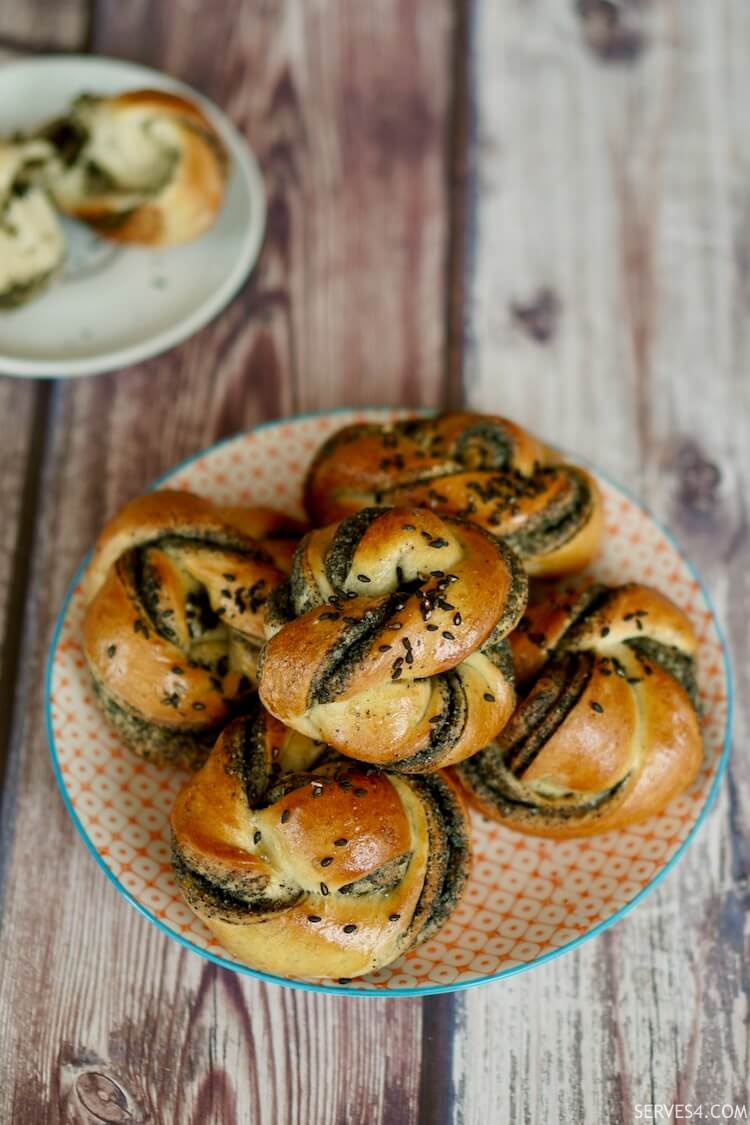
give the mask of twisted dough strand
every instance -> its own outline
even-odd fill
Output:
[[[59,152],[46,171],[46,185],[60,210],[91,225],[103,237],[112,241],[158,246],[178,245],[200,236],[215,222],[223,202],[229,163],[221,138],[198,106],[178,95],[160,90],[140,89],[108,97],[85,94],[76,99],[66,116],[49,124],[43,132]]]
[[[485,813],[524,831],[551,836],[573,836],[605,831],[639,821],[663,809],[672,798],[692,783],[703,760],[694,671],[696,640],[687,618],[669,599],[649,587],[633,584],[615,588],[592,586],[583,592],[532,605],[511,641],[519,680],[529,686],[509,723],[491,745],[459,768],[459,777]]]
[[[317,452],[306,479],[306,506],[313,525],[341,519],[371,504],[418,505],[471,520],[508,543],[523,561],[529,575],[558,575],[582,569],[598,551],[602,531],[601,502],[595,481],[580,468],[562,463],[559,455],[505,418],[457,411],[427,419],[413,419],[387,425],[355,424],[335,433]]]
[[[465,883],[470,862],[468,828],[460,797],[445,777],[401,778],[341,759],[325,747],[287,729],[259,707],[249,718],[237,719],[224,730],[204,767],[180,790],[171,817],[175,874],[188,904],[232,954],[257,969],[284,975],[323,978],[357,976],[386,964],[435,931],[452,911]]]
[[[259,650],[264,639],[263,618],[266,597],[284,577],[291,535],[299,534],[300,526],[278,513],[262,509],[223,509],[192,493],[164,491],[150,493],[131,502],[109,522],[99,539],[83,584],[88,603],[84,626],[84,646],[99,700],[113,725],[135,752],[149,758],[192,764],[206,754],[220,724],[227,721],[238,697],[255,683]]]
[[[514,703],[512,668],[504,638],[521,616],[526,598],[526,577],[510,549],[478,528],[456,518],[442,518],[423,508],[367,509],[340,524],[310,533],[299,546],[289,581],[278,588],[267,606],[266,626],[270,639],[261,658],[259,691],[265,706],[284,723],[355,758],[420,773],[456,762],[476,751],[503,726]]]

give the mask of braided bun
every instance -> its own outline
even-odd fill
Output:
[[[267,605],[266,628],[270,639],[262,655],[259,690],[265,707],[285,724],[352,757],[408,772],[427,772],[468,757],[493,737],[510,715],[514,702],[512,667],[504,638],[521,616],[526,600],[527,579],[511,550],[474,525],[417,508],[369,508],[337,525],[309,533],[298,547],[290,579],[277,589]]]
[[[65,255],[64,239],[58,219],[43,188],[39,184],[45,162],[49,159],[51,148],[46,142],[39,140],[25,140],[7,141],[0,138],[0,311],[19,307],[43,291],[62,267]]]
[[[84,647],[99,701],[113,726],[136,753],[151,760],[195,766],[207,753],[221,726],[229,719],[238,698],[255,684],[259,650],[263,640],[263,610],[269,592],[283,579],[290,541],[302,532],[298,523],[267,509],[223,509],[196,495],[164,490],[150,493],[127,504],[102,531],[84,580],[84,591],[88,604],[84,624]]]
[[[229,952],[250,967],[279,975],[318,978],[352,978],[385,965],[436,931],[453,909],[465,883],[470,863],[468,825],[460,797],[447,779],[438,774],[423,778],[396,777],[340,759],[323,746],[289,730],[258,707],[251,717],[235,720],[224,730],[203,768],[180,791],[171,816],[174,871],[187,902]]]
[[[596,586],[531,606],[511,641],[519,679],[528,689],[510,721],[492,744],[458,769],[460,778],[483,812],[520,830],[555,837],[585,835],[621,827],[658,813],[696,778],[702,757],[694,668],[696,639],[686,616],[665,596],[646,586],[631,584],[614,588]]]
[[[45,133],[59,153],[48,172],[47,183],[58,209],[91,225],[102,237],[119,242],[164,246],[186,242],[204,233],[215,221],[223,201],[228,161],[221,141],[212,124],[195,104],[173,93],[144,89],[109,97],[83,95],[76,100],[67,116],[47,126]]]
[[[418,505],[467,518],[503,540],[519,555],[530,575],[559,575],[583,569],[598,552],[602,530],[601,501],[596,484],[584,470],[561,462],[559,457],[524,430],[505,419],[494,416],[457,412],[426,419],[415,419],[384,425],[366,423],[347,426],[325,442],[315,457],[306,480],[306,508],[314,526],[339,520],[371,504]]]

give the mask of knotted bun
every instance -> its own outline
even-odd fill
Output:
[[[485,745],[509,718],[514,702],[512,666],[504,638],[516,624],[526,603],[527,581],[519,562],[507,547],[473,524],[418,508],[369,508],[337,525],[308,533],[297,550],[290,579],[277,588],[265,612],[269,639],[261,659],[259,691],[266,708],[287,725],[352,757],[407,772],[427,772],[463,759]]]
[[[268,509],[224,509],[192,493],[163,490],[147,494],[126,505],[109,523],[99,538],[83,583],[87,606],[84,624],[84,647],[99,701],[113,726],[136,753],[151,760],[195,766],[203,758],[240,697],[255,684],[259,649],[264,639],[263,614],[268,594],[284,577],[290,546],[301,532],[300,524]]]
[[[222,205],[227,174],[227,157],[221,141],[212,124],[195,104],[180,96],[158,90],[141,89],[109,97],[83,95],[76,100],[67,116],[46,126],[45,134],[57,148],[57,160],[51,164],[46,180],[58,209],[88,223],[103,237],[120,242],[165,246],[186,242],[202,234],[213,224]]]
[[[236,719],[223,732],[204,766],[180,791],[171,816],[174,869],[185,900],[231,954],[253,968],[278,975],[314,978],[351,978],[386,965],[438,929],[452,911],[466,881],[470,861],[468,823],[460,797],[446,777],[436,774],[423,778],[398,777],[352,763],[290,730],[259,708],[248,718]]]
[[[41,140],[0,140],[0,310],[19,307],[43,291],[62,267],[65,255],[64,239],[58,219],[40,182],[43,168],[51,153],[51,146]]]
[[[529,575],[559,575],[583,569],[598,552],[602,531],[601,500],[595,481],[579,467],[562,463],[559,455],[512,422],[496,416],[457,412],[424,419],[415,419],[382,425],[365,423],[348,426],[328,438],[315,457],[306,477],[306,508],[314,526],[339,520],[371,504],[420,505],[468,519],[508,543],[523,561]]]
[[[702,759],[695,678],[696,637],[684,613],[660,592],[637,583],[614,588],[597,586],[532,605],[511,640],[519,680],[525,693],[509,723],[490,746],[459,767],[459,776],[483,812],[518,829],[542,835],[562,837],[591,834],[625,826],[660,811],[695,779]]]

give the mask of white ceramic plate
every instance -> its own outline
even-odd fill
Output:
[[[69,812],[93,855],[123,896],[166,933],[202,956],[240,972],[300,988],[363,995],[421,995],[463,988],[504,977],[544,962],[605,929],[624,914],[660,881],[689,843],[712,801],[728,757],[731,720],[731,688],[727,653],[715,615],[696,574],[673,540],[631,496],[597,473],[604,499],[606,534],[604,548],[592,571],[609,584],[637,579],[665,590],[690,615],[699,639],[699,681],[703,706],[704,765],[693,786],[658,816],[629,828],[583,839],[551,840],[520,834],[472,813],[474,865],[464,898],[448,922],[429,940],[382,970],[349,983],[311,983],[259,974],[231,959],[183,902],[169,865],[169,812],[185,773],[158,768],[135,757],[122,746],[96,707],[82,650],[83,600],[80,583],[83,565],[71,583],[53,636],[46,681],[46,718],[54,768]],[[301,516],[302,485],[308,462],[321,441],[350,421],[391,417],[397,412],[349,410],[279,421],[230,438],[194,456],[165,475],[156,485],[193,490],[223,504],[267,504]]]
[[[238,131],[217,107],[192,89],[156,71],[133,63],[87,56],[35,58],[0,68],[0,136],[30,129],[59,114],[82,92],[113,94],[143,86],[177,92],[198,103],[214,125],[230,153],[231,170],[222,212],[213,228],[194,242],[168,249],[121,247],[101,240],[80,223],[64,220],[67,252],[63,275],[42,295],[20,309],[0,314],[0,372],[28,377],[66,377],[96,374],[141,361],[180,343],[212,319],[239,289],[258,257],[265,228],[266,209],[264,185],[259,166]]]

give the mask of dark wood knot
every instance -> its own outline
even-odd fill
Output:
[[[109,1123],[129,1122],[133,1120],[128,1104],[127,1096],[121,1087],[112,1079],[103,1073],[95,1071],[88,1071],[79,1075],[75,1081],[76,1094],[84,1109],[98,1121]]]
[[[553,337],[556,331],[561,309],[561,303],[556,293],[549,287],[544,287],[539,289],[534,297],[528,302],[512,302],[511,311],[515,320],[527,333],[530,337],[540,343],[544,343]]]
[[[719,493],[722,477],[721,471],[717,465],[706,457],[695,441],[687,440],[680,444],[673,458],[672,467],[678,477],[678,502],[683,507],[702,514],[711,514],[719,502]]]
[[[632,63],[638,60],[645,46],[645,36],[635,21],[640,3],[636,0],[577,0],[576,11],[582,22],[584,39],[588,48],[601,62]]]

